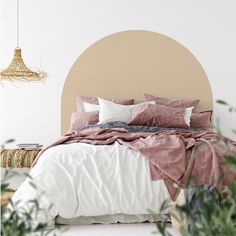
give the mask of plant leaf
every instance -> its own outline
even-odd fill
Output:
[[[223,105],[228,105],[228,103],[223,100],[219,99],[215,101],[218,102],[216,103]]]

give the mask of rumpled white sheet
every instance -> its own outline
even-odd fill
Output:
[[[114,214],[148,214],[147,209],[151,209],[160,214],[160,208],[164,200],[171,200],[164,181],[152,181],[151,179],[148,160],[143,156],[137,152],[116,142],[111,145],[96,145],[77,143],[56,146],[49,149],[44,152],[36,165],[30,173],[38,189],[34,190],[29,183],[31,179],[28,179],[22,184],[13,197],[13,202],[20,200],[22,205],[30,199],[37,197],[39,201],[41,206],[47,209],[47,216],[51,221],[59,214],[62,218],[74,218],[80,216],[94,216]],[[53,204],[53,208],[49,209],[49,204]],[[40,198],[36,196],[39,192]],[[41,194],[42,190],[45,193]]]

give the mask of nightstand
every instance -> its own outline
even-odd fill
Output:
[[[0,154],[1,168],[5,169],[10,168],[21,168],[22,170],[26,168],[30,168],[33,162],[37,156],[40,151],[41,150],[32,150],[14,149],[2,149],[1,151],[0,149]],[[14,189],[9,189],[9,191],[5,192],[1,197],[1,204],[2,206],[6,206],[13,195],[15,191]],[[11,188],[15,188],[13,187],[11,186]]]
[[[3,149],[0,154],[1,160],[1,167],[4,168],[10,168],[8,167],[17,168],[30,168],[33,162],[40,151],[41,150],[32,150],[14,149]]]

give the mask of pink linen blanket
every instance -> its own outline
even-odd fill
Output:
[[[167,131],[163,131],[155,133],[145,132],[138,132],[132,133],[123,128],[107,128],[103,129],[99,128],[91,128],[78,132],[74,131],[63,136],[54,143],[41,151],[33,164],[34,166],[44,151],[53,146],[78,142],[87,143],[97,145],[108,145],[118,141],[120,144],[125,145],[143,154],[149,160],[152,180],[164,180],[172,200],[176,199],[178,195],[179,189],[185,187],[188,183],[190,175],[191,177],[191,184],[208,184],[214,187],[218,187],[227,185],[233,179],[235,175],[228,167],[223,164],[226,153],[226,151],[222,146],[223,142],[218,137],[215,133],[208,131],[193,131],[187,132]],[[232,141],[229,142],[230,151],[236,152],[236,143]]]

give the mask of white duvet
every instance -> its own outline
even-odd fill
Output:
[[[52,220],[58,215],[64,218],[73,218],[81,216],[94,216],[116,214],[148,214],[147,209],[151,209],[158,213],[163,202],[170,199],[167,189],[163,181],[153,181],[151,180],[148,160],[142,155],[137,152],[115,142],[113,145],[96,145],[77,143],[56,146],[49,149],[44,152],[35,166],[30,173],[36,186],[36,190],[31,187],[29,178],[23,183],[14,195],[13,202],[20,200],[23,205],[27,200],[35,198],[40,192],[40,205],[47,210],[48,217]],[[52,203],[53,207],[48,209]],[[45,193],[41,194],[42,190]]]

